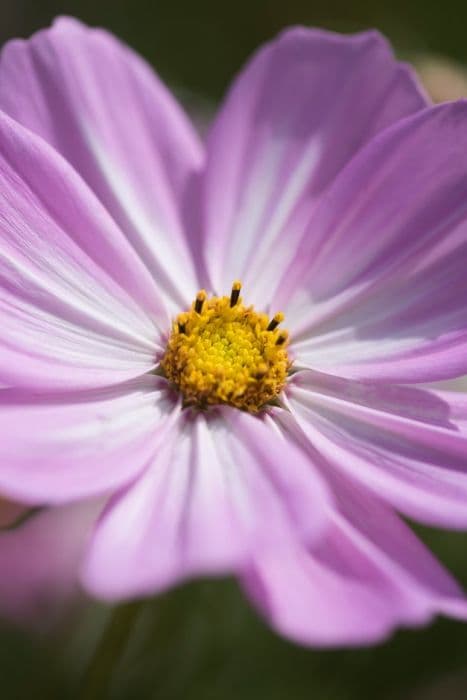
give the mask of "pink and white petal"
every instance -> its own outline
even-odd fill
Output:
[[[20,389],[0,389],[0,493],[9,498],[31,504],[59,504],[111,492],[132,480],[143,468],[152,456],[159,440],[163,439],[164,431],[179,409],[168,394],[165,380],[149,375],[121,385],[87,391],[49,394],[36,394]]]
[[[297,544],[286,551],[275,553],[271,550],[265,555],[257,559],[254,565],[242,576],[242,585],[247,595],[267,621],[278,633],[300,644],[318,646],[341,646],[349,644],[362,644],[374,642],[387,636],[395,623],[389,602],[382,594],[383,590],[374,590],[370,582],[365,582],[323,564],[309,554],[303,546]],[[332,531],[325,539],[331,557],[335,546]],[[357,563],[359,562],[358,552],[349,547],[349,556],[354,555]]]
[[[146,63],[111,35],[100,29],[90,29],[75,19],[59,18],[50,29],[38,32],[27,41],[15,40],[6,44],[0,59],[0,108],[45,139],[71,163],[107,208],[127,238],[126,246],[140,257],[140,263],[164,291],[170,303],[184,306],[190,300],[198,284],[181,218],[182,204],[191,179],[200,167],[204,158],[201,144],[178,104]]]
[[[276,630],[303,644],[333,646],[369,644],[387,637],[397,626],[423,624],[439,613],[466,618],[467,604],[457,584],[399,518],[375,498],[342,483],[334,484],[340,507],[330,515],[331,524],[324,536],[313,548],[296,547],[284,552],[269,551],[243,574],[242,581],[246,592]]]
[[[157,324],[167,324],[167,313],[154,281],[147,276],[112,219],[74,170],[45,142],[0,112],[0,323],[2,330],[0,349],[0,385],[24,385],[33,388],[60,388],[89,387],[108,384],[139,375],[154,367],[161,337]]]
[[[48,628],[64,614],[71,605],[83,597],[79,584],[79,570],[87,542],[99,513],[104,504],[100,501],[83,501],[78,504],[47,509],[36,514],[16,529],[0,532],[0,615],[17,623],[36,626],[40,628]]]
[[[320,30],[295,28],[285,32],[257,53],[234,83],[208,137],[208,159],[203,203],[205,216],[207,263],[214,288],[220,293],[231,280],[241,278],[255,303],[269,300],[286,265],[294,254],[316,202],[346,163],[368,139],[393,122],[426,106],[426,101],[409,70],[396,62],[386,41],[375,31],[346,37]]]
[[[199,575],[218,575],[236,571],[260,551],[286,548],[298,539],[311,542],[321,535],[329,497],[326,487],[305,456],[273,429],[256,418],[231,409],[220,409],[216,414],[183,416],[163,442],[153,463],[137,481],[111,502],[96,530],[83,573],[83,584],[92,595],[112,600],[158,591],[184,579]]]
[[[378,381],[413,383],[447,378],[467,372],[467,279],[464,273],[467,262],[467,168],[461,152],[467,148],[467,102],[459,102],[430,109],[404,120],[384,132],[362,150],[336,180],[312,218],[300,252],[284,279],[275,303],[286,306],[289,325],[294,337],[294,348],[297,364],[316,369],[332,368],[333,373]]]
[[[313,372],[303,372],[296,375],[288,390],[288,405],[292,415],[311,444],[335,469],[361,484],[408,516],[428,524],[464,528],[467,523],[467,401],[462,394],[408,387],[371,385]],[[289,417],[277,415],[293,429]]]

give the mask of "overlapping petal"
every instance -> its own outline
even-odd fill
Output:
[[[45,393],[33,394],[27,390],[15,389],[0,389],[0,493],[19,501],[36,504],[63,503],[96,495],[108,493],[127,483],[139,473],[153,454],[157,443],[163,438],[164,428],[179,410],[166,392],[166,382],[160,378],[149,375],[128,383],[101,389],[50,394]]]
[[[127,237],[127,246],[133,249],[164,292],[169,303],[183,306],[189,301],[198,284],[182,221],[183,200],[190,182],[203,160],[202,148],[192,128],[174,99],[145,62],[104,30],[88,28],[72,18],[60,18],[50,29],[39,32],[27,41],[16,40],[8,43],[3,50],[0,62],[0,108],[45,139],[72,164],[107,208]]]
[[[156,324],[168,321],[162,297],[153,279],[149,277],[106,211],[71,167],[43,141],[0,112],[0,323],[2,330],[0,353],[0,384],[28,386],[37,388],[97,386],[136,376],[155,366],[161,331]]]
[[[410,117],[427,104],[407,69],[396,62],[383,39],[373,32],[342,39],[328,32],[294,29],[262,49],[236,81],[208,138],[208,166],[203,174],[203,149],[172,97],[142,61],[103,30],[89,30],[75,20],[62,19],[30,40],[9,43],[0,57],[0,401],[0,493],[26,503],[60,505],[25,524],[24,532],[0,534],[0,568],[11,559],[21,579],[31,571],[32,591],[47,587],[50,572],[61,590],[61,546],[52,553],[50,570],[34,555],[22,566],[21,550],[49,543],[49,523],[73,529],[63,504],[91,497],[110,497],[86,551],[82,580],[92,594],[110,600],[149,594],[196,575],[238,573],[251,597],[279,631],[301,642],[324,645],[374,642],[399,624],[421,624],[437,612],[467,617],[462,592],[391,508],[424,522],[459,527],[467,526],[467,400],[431,389],[387,385],[448,378],[467,370],[467,170],[465,166],[467,103],[438,107]],[[239,276],[256,306],[282,308],[287,312],[296,369],[278,407],[269,406],[260,418],[222,405],[207,411],[183,410],[166,381],[153,373],[172,314],[186,308],[201,279],[220,293]],[[6,599],[29,606],[23,589],[4,585]],[[81,541],[62,558],[74,567],[84,550]],[[88,535],[95,511],[82,530]]]
[[[430,109],[400,122],[375,139],[344,169],[312,218],[300,252],[284,279],[277,303],[286,303],[295,339],[294,347],[298,364],[358,378],[405,383],[440,380],[467,372],[467,279],[465,273],[467,257],[467,170],[463,154],[467,146],[467,103],[460,102]]]
[[[78,574],[84,552],[93,526],[103,505],[100,501],[84,501],[77,504],[42,510],[15,529],[0,532],[0,615],[17,623],[29,624],[34,623],[39,627],[50,626],[59,619],[66,609],[82,598]]]
[[[259,419],[232,409],[224,409],[216,416],[205,417],[202,413],[182,417],[170,436],[165,438],[152,464],[126,492],[113,500],[97,529],[84,572],[84,583],[91,592],[108,600],[157,591],[185,578],[197,575],[235,572],[260,552],[272,548],[277,552],[297,541],[313,542],[322,531],[330,498],[324,483],[300,451],[286,441],[270,426],[265,426]]]
[[[390,503],[408,516],[429,524],[456,527],[467,527],[467,399],[461,394],[410,387],[373,385],[314,372],[302,372],[295,377],[288,390],[288,404],[294,417],[314,448],[326,458],[333,467]]]
[[[288,31],[259,51],[233,85],[209,135],[206,179],[203,197],[206,263],[216,292],[222,292],[227,280],[242,279],[254,302],[264,306],[276,288],[279,275],[295,252],[316,201],[345,164],[368,139],[393,122],[424,107],[426,103],[408,69],[395,61],[385,40],[374,31],[346,38],[324,31],[297,28]]]
[[[397,626],[422,624],[438,613],[467,617],[467,604],[457,584],[399,518],[375,498],[341,480],[333,483],[338,505],[330,514],[331,524],[320,541],[313,548],[291,547],[286,553],[269,551],[257,559],[254,566],[243,574],[243,585],[253,601],[279,632],[301,643],[323,646],[346,644],[368,644],[384,638]]]

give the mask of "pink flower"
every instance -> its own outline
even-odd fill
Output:
[[[59,19],[51,29],[6,45],[0,62],[0,306],[2,337],[0,348],[0,493],[27,504],[62,507],[99,497],[112,497],[83,548],[80,577],[88,593],[110,600],[149,595],[191,576],[234,573],[276,630],[300,642],[319,645],[367,643],[387,635],[396,625],[424,623],[436,613],[466,617],[465,598],[454,581],[404,524],[397,512],[428,524],[459,528],[467,526],[467,397],[416,385],[467,373],[467,105],[462,102],[430,108],[408,69],[395,62],[383,38],[372,32],[350,37],[292,28],[259,52],[236,80],[203,146],[169,92],[138,57],[102,30],[89,30],[73,19]],[[290,338],[268,325],[281,310]],[[229,288],[236,279],[242,280],[245,308]],[[22,557],[30,557],[34,543],[25,542]]]
[[[70,505],[34,511],[22,509],[22,514],[11,504],[0,503],[0,525],[4,531],[0,534],[0,613],[2,617],[12,618],[15,623],[28,627],[35,626],[41,631],[52,629],[73,613],[78,606],[80,610],[84,601],[79,585],[77,574],[85,550],[87,538],[102,507],[100,503],[84,501]]]

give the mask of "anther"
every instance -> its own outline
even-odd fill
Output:
[[[186,328],[187,316],[185,313],[179,315],[177,320],[177,324],[179,333],[186,334]]]
[[[260,380],[267,374],[268,368],[268,367],[265,363],[258,365],[258,370],[255,376],[256,380]]]
[[[267,327],[267,331],[271,331],[275,329],[284,319],[285,317],[283,313],[281,312],[277,312]]]
[[[237,303],[240,295],[241,285],[240,280],[239,282],[238,280],[233,282],[232,289],[230,299],[230,307],[234,307]]]
[[[276,345],[282,345],[287,341],[288,337],[288,333],[284,331],[280,333],[276,341]]]
[[[204,302],[206,299],[207,295],[205,291],[206,290],[200,290],[197,295],[196,297],[195,304],[194,308],[197,313],[200,314],[202,310]]]

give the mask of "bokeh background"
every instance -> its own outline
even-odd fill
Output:
[[[365,649],[322,651],[298,648],[276,637],[250,609],[233,581],[201,581],[181,588],[146,604],[115,676],[112,696],[117,700],[239,700],[368,700],[465,700],[467,696],[467,625],[441,619],[425,630],[402,630],[381,646]],[[58,0],[0,0],[0,43],[14,36],[27,36],[59,14],[72,14],[89,23],[106,26],[132,45],[150,61],[202,124],[206,122],[233,75],[256,47],[286,25],[299,23],[349,32],[376,26],[390,38],[399,56],[415,63],[430,93],[437,101],[467,96],[467,40],[467,3],[463,0],[313,0],[237,0],[233,2],[214,0],[77,0],[63,3]],[[4,699],[66,699],[75,697],[81,675],[110,612],[105,607],[91,603],[80,608],[46,634],[0,622],[0,697]],[[467,587],[467,534],[445,533],[417,528],[420,534]]]

